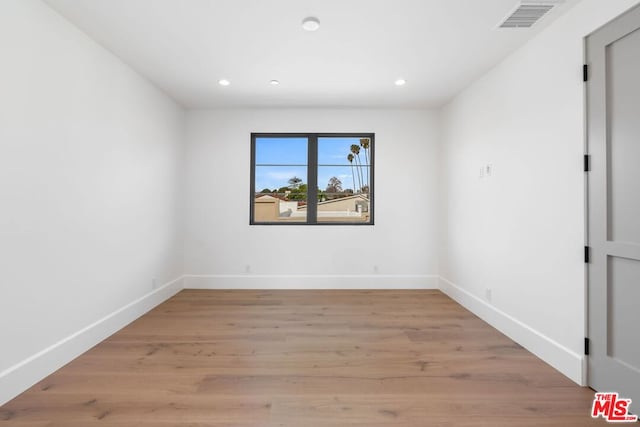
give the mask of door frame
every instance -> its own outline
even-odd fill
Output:
[[[604,29],[608,26],[617,21],[623,26],[634,27],[633,20],[636,14],[640,14],[640,3],[631,6],[589,33],[583,37],[582,43],[583,55],[583,128],[584,136],[583,140],[584,170],[583,192],[584,196],[584,243],[585,249],[584,278],[584,307],[585,313],[584,320],[585,342],[583,370],[583,385],[591,388],[590,367],[591,355],[589,349],[589,340],[592,332],[590,327],[592,323],[590,270],[591,244],[590,222],[591,218],[590,178],[592,177],[591,166],[591,160],[590,127],[590,92],[591,73],[593,69],[588,53],[589,49],[588,42],[589,37]],[[605,185],[607,185],[607,169],[604,173]],[[608,137],[608,129],[604,128],[604,134]],[[627,33],[638,31],[637,27]],[[606,146],[603,151],[609,152]],[[609,162],[607,157],[604,162]],[[608,214],[604,219],[608,220]],[[604,113],[608,114],[605,108]]]

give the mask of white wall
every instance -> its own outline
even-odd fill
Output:
[[[92,337],[72,335],[107,315],[150,293],[153,277],[160,286],[182,275],[182,238],[181,227],[184,115],[180,107],[117,59],[38,0],[4,0],[0,16],[0,330],[0,404],[19,391],[91,345],[100,334]],[[67,351],[59,348],[38,353],[71,337]]]
[[[583,256],[584,234],[584,203],[582,161],[584,142],[583,87],[581,71],[583,60],[583,37],[635,4],[638,0],[584,0],[540,34],[460,94],[443,111],[441,214],[443,251],[440,268],[443,289],[525,345],[531,350],[578,382],[583,382],[583,339],[585,335],[585,286]],[[479,168],[488,163],[494,164],[494,174],[479,180]],[[486,288],[492,289],[492,301],[487,301]]]
[[[252,287],[423,287],[436,285],[438,247],[437,242],[437,115],[431,111],[333,110],[298,109],[286,110],[254,110],[198,111],[187,113],[187,220],[185,257],[186,285],[193,287],[243,286]],[[376,132],[375,195],[375,226],[249,226],[250,132],[293,132]],[[403,209],[397,209],[398,201],[402,201]]]

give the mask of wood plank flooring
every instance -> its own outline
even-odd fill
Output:
[[[593,391],[578,386],[438,291],[235,291],[185,290],[122,330],[0,408],[0,427],[181,426],[186,427],[237,426],[442,426],[571,426],[606,425],[604,421],[589,418]]]

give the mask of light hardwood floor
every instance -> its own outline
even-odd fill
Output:
[[[133,426],[139,427],[272,426],[564,426],[607,425],[604,421],[592,420],[589,414],[593,391],[578,386],[438,291],[217,291],[185,290],[0,408],[0,426],[28,427]]]

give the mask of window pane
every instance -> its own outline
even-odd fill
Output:
[[[308,160],[307,153],[307,138],[291,137],[257,137],[255,143],[256,165],[306,165]]]
[[[255,185],[256,193],[254,199],[254,222],[306,222],[307,214],[307,168],[303,166],[255,166]]]
[[[342,182],[342,186],[345,190],[350,188],[355,194],[364,193],[369,193],[370,184],[370,157],[371,143],[369,138],[353,137],[323,137],[318,139],[318,185],[320,189],[324,189],[323,185],[332,177],[338,177]]]
[[[359,164],[365,166],[370,165],[369,153],[371,148],[369,139],[362,137],[320,137],[318,140],[318,163],[320,166],[325,165],[343,165],[348,166],[351,164]],[[353,157],[349,160],[350,153]]]
[[[318,197],[319,201],[317,208],[318,216],[317,220],[319,223],[326,222],[343,222],[366,223],[370,222],[370,202],[366,184],[366,180],[369,175],[369,167],[343,166],[318,166],[318,175],[319,188]]]

